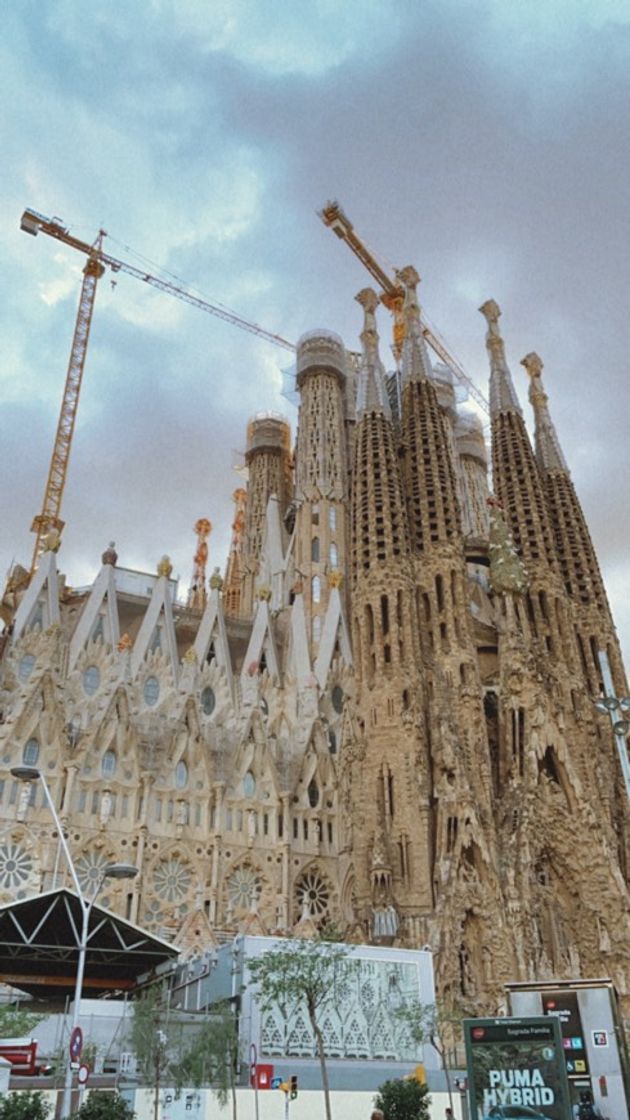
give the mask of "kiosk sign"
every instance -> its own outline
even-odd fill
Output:
[[[464,1020],[471,1115],[472,1120],[563,1120],[570,1115],[567,1079],[559,1022],[550,1016],[518,1019]]]

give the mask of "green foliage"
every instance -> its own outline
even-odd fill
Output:
[[[136,1114],[122,1097],[117,1092],[97,1091],[92,1091],[76,1115],[77,1120],[133,1120]]]
[[[390,1080],[381,1085],[374,1100],[375,1108],[382,1110],[386,1120],[429,1120],[429,1111],[430,1099],[427,1085],[421,1083],[414,1079],[407,1080]]]
[[[51,1107],[45,1100],[41,1092],[23,1092],[12,1092],[0,1100],[0,1120],[46,1120],[50,1113]]]
[[[146,989],[133,1005],[133,1019],[131,1031],[131,1046],[136,1058],[140,1075],[149,1084],[159,1083],[170,1066],[169,1041],[166,1030],[165,992],[158,984]]]
[[[45,1016],[25,1010],[15,1004],[0,1004],[0,1038],[7,1038],[30,1037],[36,1026]]]
[[[260,1001],[263,1011],[276,1005],[286,1015],[290,1014],[300,1003],[304,1004],[311,1018],[315,1017],[329,1003],[334,1002],[335,982],[348,953],[345,947],[323,938],[313,939],[293,940],[248,962],[251,978],[260,989]]]
[[[196,1032],[192,1043],[181,1055],[174,1069],[175,1088],[180,1092],[186,1087],[198,1087],[209,1082],[222,1108],[227,1104],[229,1092],[234,1090],[239,1054],[238,1024],[230,1004],[225,1002],[213,1007]]]
[[[320,1027],[320,1017],[328,1005],[335,1006],[337,981],[342,974],[348,951],[345,947],[330,940],[331,931],[327,931],[316,939],[291,940],[255,959],[248,962],[252,982],[258,986],[257,1001],[264,1011],[276,1006],[286,1018],[300,1005],[305,1006],[314,1035],[320,1064],[327,1120],[331,1120],[330,1096],[323,1037]]]

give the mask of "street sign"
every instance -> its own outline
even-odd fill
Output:
[[[87,1082],[89,1076],[90,1070],[89,1066],[82,1064],[79,1069],[77,1077],[80,1085],[85,1085]]]
[[[83,1034],[82,1029],[77,1025],[73,1030],[71,1035],[69,1049],[70,1057],[72,1061],[77,1061],[81,1054],[83,1043]]]

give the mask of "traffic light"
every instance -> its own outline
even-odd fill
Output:
[[[298,1095],[298,1079],[297,1075],[292,1075],[290,1079],[290,1095],[289,1099],[292,1100],[296,1099]]]

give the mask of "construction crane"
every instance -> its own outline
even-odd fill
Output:
[[[35,569],[49,534],[54,534],[58,541],[64,526],[60,514],[88,344],[97,284],[107,268],[114,273],[123,272],[202,310],[289,351],[295,352],[295,345],[277,334],[272,333],[229,310],[213,304],[171,282],[152,275],[103,251],[104,230],[100,230],[94,243],[89,244],[72,235],[57,217],[48,218],[31,209],[25,209],[21,219],[21,229],[34,236],[41,232],[85,254],[88,258],[83,271],[84,275],[61,407],[41,513],[34,518],[31,529],[36,535],[31,571]]]
[[[380,265],[372,253],[357,235],[352,224],[336,200],[326,204],[319,214],[324,224],[346,243],[378,283],[381,288],[380,300],[394,315],[393,338],[393,348],[397,363],[400,359],[405,335],[405,326],[403,313],[405,290],[396,273],[396,280],[392,280]],[[426,320],[421,316],[422,331],[427,342],[460,383],[464,384],[469,394],[485,412],[489,412],[488,402],[462,367],[449,351],[443,339],[427,325]]]

